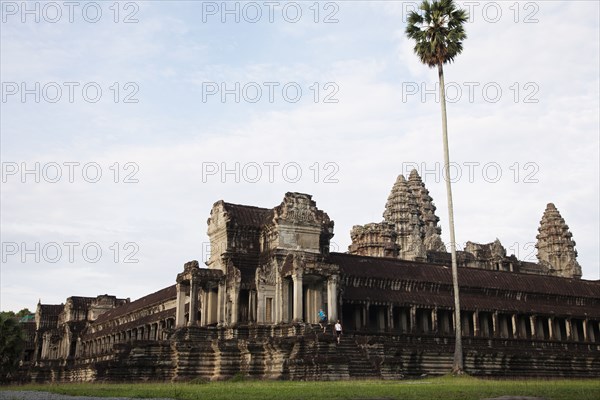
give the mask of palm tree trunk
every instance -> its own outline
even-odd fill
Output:
[[[443,142],[444,156],[444,166],[447,197],[451,258],[451,264],[455,313],[455,347],[452,374],[463,374],[463,360],[462,337],[458,277],[454,223],[453,204],[450,177],[449,160],[449,152],[447,128],[445,89],[443,69],[441,62],[438,66],[438,70],[440,89],[440,99],[442,115]]]

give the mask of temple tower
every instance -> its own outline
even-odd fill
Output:
[[[441,238],[441,227],[438,226],[439,218],[435,213],[436,208],[430,195],[416,169],[413,169],[409,175],[408,184],[415,197],[420,213],[420,217],[422,221],[422,230],[421,235],[426,251],[430,251],[446,252],[446,248]]]
[[[351,233],[352,244],[349,247],[349,253],[355,255],[378,257],[398,258],[398,246],[396,242],[397,236],[394,225],[387,222],[380,223],[371,223],[364,225],[357,225],[352,228]]]
[[[538,231],[536,247],[538,251],[537,256],[540,264],[549,269],[551,275],[572,278],[581,278],[582,273],[581,268],[576,259],[577,253],[574,247],[576,243],[572,239],[572,234],[569,230],[568,226],[553,203],[549,203],[542,217]]]
[[[422,233],[423,223],[420,217],[420,209],[414,194],[410,188],[407,181],[403,175],[399,175],[394,185],[388,198],[383,216],[385,221],[395,226],[397,235],[396,242],[399,247],[399,258],[409,260],[421,260],[425,259],[426,255],[425,247],[423,243]]]

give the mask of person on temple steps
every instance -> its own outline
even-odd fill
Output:
[[[342,326],[339,320],[338,319],[334,327],[337,340],[337,344],[340,344],[340,340],[342,332]]]
[[[327,322],[327,317],[322,308],[318,310],[318,318],[320,327],[322,328],[324,333],[325,333]]]

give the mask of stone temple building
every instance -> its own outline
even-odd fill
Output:
[[[196,261],[187,262],[175,277],[172,285],[134,301],[113,296],[71,297],[62,305],[37,304],[35,338],[23,366],[23,379],[36,381],[151,380],[223,379],[237,375],[271,379],[302,379],[396,378],[446,373],[451,369],[454,340],[454,318],[450,256],[440,236],[441,230],[433,201],[416,170],[406,179],[401,174],[393,186],[383,213],[383,221],[353,227],[348,253],[329,252],[335,224],[307,193],[286,193],[280,205],[269,209],[218,201],[213,205],[207,225],[212,250],[204,268]],[[538,263],[521,261],[508,253],[499,241],[486,244],[470,242],[458,253],[464,356],[466,373],[488,376],[600,376],[600,281],[582,280],[572,235],[556,207],[549,203],[541,219],[537,241]],[[340,318],[345,331],[338,345],[329,326],[325,333],[317,327],[317,311],[324,309],[331,324]]]

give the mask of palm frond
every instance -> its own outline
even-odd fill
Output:
[[[462,41],[467,37],[464,26],[469,17],[466,11],[457,8],[453,0],[435,0],[431,2],[424,0],[420,7],[420,12],[413,11],[409,14],[405,31],[408,38],[415,40],[414,52],[423,63],[431,67],[447,63],[453,62],[454,58],[463,51]]]

